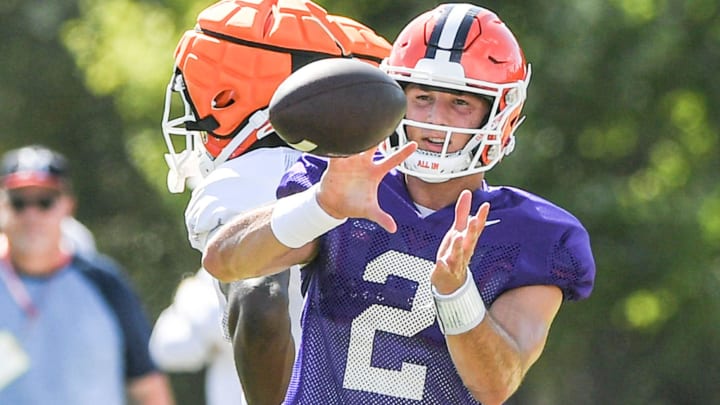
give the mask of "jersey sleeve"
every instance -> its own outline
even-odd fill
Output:
[[[276,193],[276,197],[280,198],[300,192],[319,182],[322,175],[327,168],[328,161],[327,158],[317,156],[309,154],[303,154],[293,166],[291,166],[283,176]],[[380,160],[385,157],[382,153],[376,152],[374,156],[374,160]]]
[[[522,254],[518,261],[517,273],[513,278],[518,285],[538,284],[555,285],[562,290],[564,300],[573,301],[587,298],[592,291],[596,270],[588,233],[579,220],[566,211],[545,201],[543,205],[533,205],[536,215],[527,216],[525,226],[519,226],[523,234]]]
[[[123,335],[124,344],[125,374],[127,379],[136,378],[158,370],[149,353],[149,340],[151,332],[151,327],[144,309],[138,296],[119,266],[106,256],[98,255],[89,262],[76,257],[75,264],[99,291],[116,316]]]
[[[488,221],[479,241],[480,253],[472,259],[478,262],[477,270],[483,287],[482,294],[487,303],[491,303],[502,293],[510,289],[533,285],[554,285],[561,289],[564,300],[573,301],[587,298],[591,293],[595,277],[595,266],[588,232],[577,218],[566,210],[540,197],[520,189],[505,186],[491,188],[486,191],[477,191],[474,204],[478,207],[481,201],[490,201],[490,211]]]
[[[573,301],[588,298],[593,288],[595,276],[595,265],[590,245],[589,235],[582,226],[578,225],[566,230],[551,250],[548,259],[549,271],[556,284],[563,291],[564,299]]]
[[[304,154],[283,176],[276,193],[277,198],[281,198],[303,191],[319,181],[322,174],[327,167],[327,160],[323,158],[308,154]]]

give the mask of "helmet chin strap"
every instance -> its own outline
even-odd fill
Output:
[[[442,157],[440,153],[430,152],[422,150],[416,150],[402,165],[405,169],[409,170],[411,174],[416,176],[422,180],[429,183],[442,183],[452,178],[445,175],[462,171],[468,168],[471,162],[470,154],[466,153],[460,152]],[[426,174],[431,176],[422,176]]]
[[[204,177],[228,160],[232,153],[250,136],[257,130],[265,125],[269,121],[268,108],[259,110],[252,114],[248,120],[248,122],[230,141],[223,149],[219,155],[215,159],[211,159],[209,154],[204,153],[199,163],[201,173]],[[266,133],[258,133],[258,140],[268,134]]]
[[[442,177],[433,178],[418,176],[417,176],[419,179],[427,183],[431,183],[436,184],[445,182],[449,180],[451,178],[440,178]]]

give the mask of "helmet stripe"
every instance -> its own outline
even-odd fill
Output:
[[[480,8],[469,4],[449,4],[440,10],[440,15],[430,36],[428,46],[425,57],[431,59],[437,59],[442,58],[452,62],[460,62],[468,35],[474,21],[476,15],[480,12]]]

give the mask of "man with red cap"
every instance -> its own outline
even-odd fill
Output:
[[[110,259],[100,254],[90,256],[77,254],[73,244],[63,234],[63,223],[72,216],[75,206],[67,161],[61,154],[41,146],[29,146],[7,152],[3,158],[0,188],[0,321],[0,357],[3,365],[0,369],[0,403],[21,405],[42,403],[123,405],[129,403],[161,405],[172,404],[173,400],[168,380],[153,364],[148,351],[150,325],[139,300],[121,269]]]

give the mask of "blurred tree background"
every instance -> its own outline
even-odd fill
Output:
[[[677,404],[720,403],[720,249],[719,114],[720,104],[720,4],[715,0],[604,0],[510,1],[488,0],[480,4],[496,11],[517,35],[534,70],[525,111],[529,119],[519,131],[517,150],[488,176],[490,182],[512,184],[544,196],[576,214],[590,231],[598,268],[595,291],[589,300],[563,306],[553,329],[545,352],[515,397],[519,404]],[[188,245],[182,217],[189,194],[171,195],[165,190],[165,148],[159,125],[166,85],[173,67],[173,50],[183,31],[192,28],[197,13],[212,2],[195,0],[1,0],[0,11],[0,105],[0,153],[30,143],[43,143],[64,153],[71,159],[80,203],[77,216],[95,233],[99,248],[121,262],[135,282],[153,319],[170,301],[178,280],[199,265],[199,255]],[[343,14],[359,19],[392,41],[406,21],[439,2],[423,0],[320,0],[332,14]],[[202,404],[202,382],[199,375],[173,375],[178,404]]]

